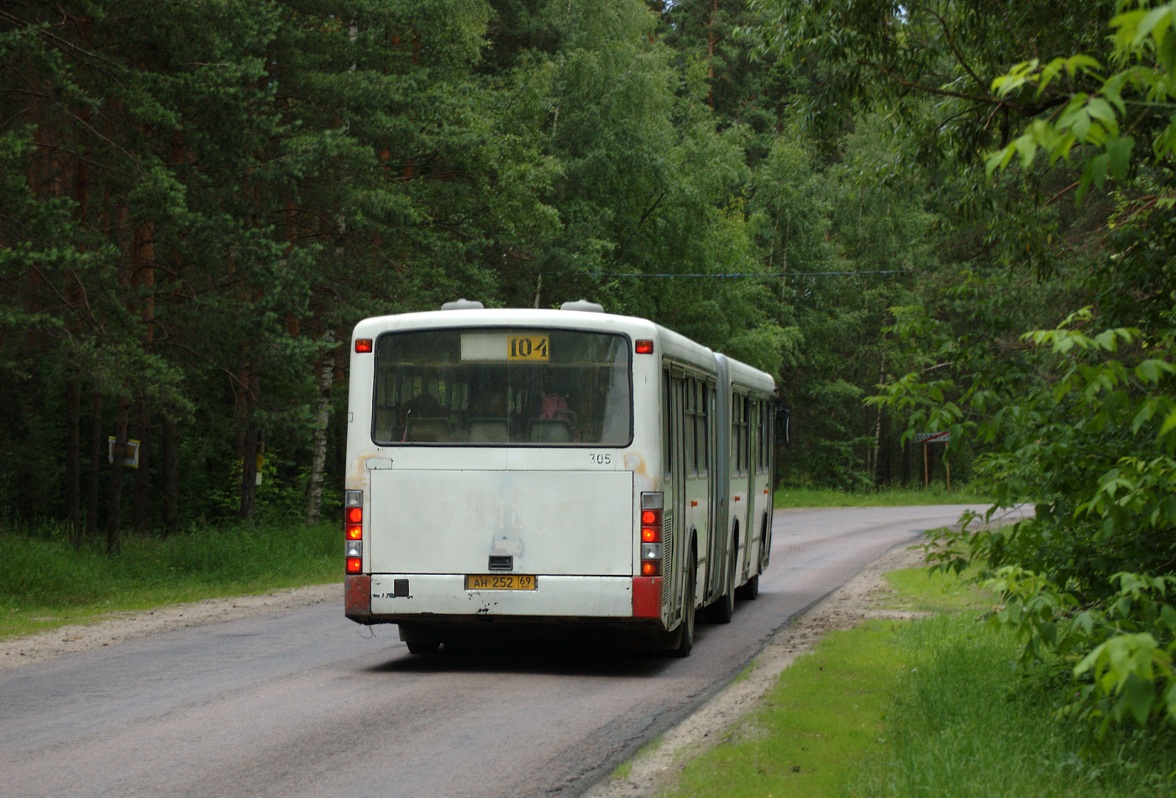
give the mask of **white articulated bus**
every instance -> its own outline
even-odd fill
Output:
[[[566,303],[560,310],[488,309],[462,299],[435,311],[369,318],[356,325],[352,342],[345,487],[346,616],[361,624],[396,623],[411,653],[428,653],[482,624],[589,624],[627,632],[685,657],[693,646],[695,610],[709,607],[715,621],[730,621],[736,596],[754,598],[770,552],[776,394],[773,378],[647,320],[608,314],[591,302]]]

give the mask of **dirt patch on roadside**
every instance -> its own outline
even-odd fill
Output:
[[[775,686],[780,673],[798,657],[811,649],[826,632],[852,628],[871,618],[906,619],[916,617],[919,613],[899,612],[883,607],[893,592],[883,575],[894,570],[917,567],[923,563],[923,550],[904,547],[890,552],[870,565],[845,585],[776,634],[763,649],[745,676],[724,689],[689,717],[663,736],[657,745],[636,757],[626,778],[607,779],[585,793],[584,798],[647,798],[672,785],[685,762],[722,741],[724,733],[741,718],[753,711],[764,695]]]
[[[254,616],[329,601],[342,603],[342,586],[338,582],[324,585],[270,592],[262,595],[209,600],[171,606],[154,610],[114,613],[89,623],[62,627],[28,636],[0,641],[0,670],[44,661],[58,656],[110,645],[158,633]]]

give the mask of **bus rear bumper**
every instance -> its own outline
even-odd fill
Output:
[[[571,576],[537,575],[533,590],[466,590],[464,575],[374,574],[363,579],[370,580],[370,604],[365,615],[359,601],[365,586],[360,580],[349,581],[347,591],[347,617],[362,623],[394,623],[426,620],[440,616],[506,620],[512,618],[535,620],[628,619],[634,616],[634,579],[630,576]]]

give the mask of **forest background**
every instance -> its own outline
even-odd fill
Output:
[[[1172,593],[1176,546],[1176,411],[1172,397],[1176,255],[1173,179],[1176,3],[967,0],[281,0],[7,0],[0,9],[0,515],[12,528],[51,523],[78,545],[101,537],[113,553],[126,529],[161,535],[228,520],[302,517],[311,522],[339,507],[349,329],[363,316],[427,309],[462,296],[494,306],[551,306],[582,297],[658,322],[776,375],[797,433],[780,472],[786,484],[854,489],[922,481],[924,460],[913,433],[948,430],[954,477],[982,484],[1000,504],[1034,501],[1038,517],[1004,532],[943,539],[945,565],[983,559],[1009,598],[1002,619],[1085,675],[1088,691],[1075,710],[1095,719],[1176,717]],[[137,440],[137,469],[121,463]]]

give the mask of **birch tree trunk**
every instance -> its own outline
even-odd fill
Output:
[[[322,492],[327,450],[327,435],[330,416],[330,394],[333,382],[334,364],[334,354],[328,350],[324,355],[319,376],[319,384],[318,411],[314,431],[312,465],[308,487],[306,521],[308,525],[318,523],[321,517]],[[333,345],[335,340],[334,332],[328,331],[325,336],[325,342],[329,345]]]

